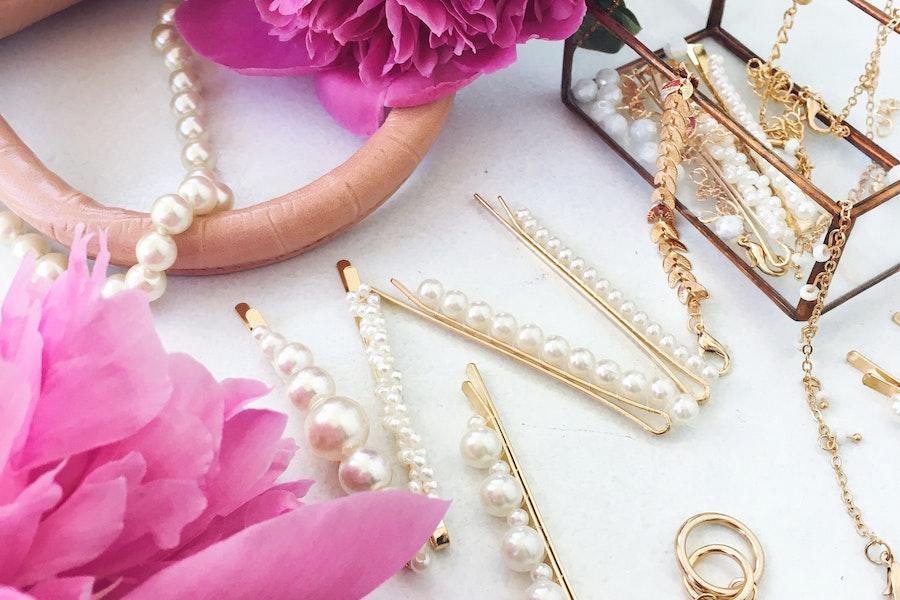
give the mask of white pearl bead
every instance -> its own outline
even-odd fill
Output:
[[[160,23],[166,24],[170,24],[174,23],[175,15],[178,6],[178,2],[168,0],[161,3],[157,12]]]
[[[673,335],[667,334],[661,337],[659,341],[659,346],[665,349],[671,349],[675,347],[676,341]]]
[[[618,73],[615,69],[605,68],[598,71],[594,79],[598,87],[618,84],[620,78]]]
[[[900,164],[895,165],[886,172],[884,183],[887,186],[897,182],[900,178]]]
[[[562,241],[555,237],[552,237],[546,241],[545,247],[551,255],[556,255],[562,247]]]
[[[234,202],[234,194],[230,187],[221,182],[216,182],[217,202],[215,209],[217,211],[225,211],[233,208]]]
[[[685,361],[685,365],[691,370],[699,373],[705,365],[705,363],[701,356],[695,355],[690,355]]]
[[[601,120],[600,125],[608,134],[614,138],[620,139],[624,137],[628,130],[628,124],[626,119],[624,116],[617,113],[612,113]]]
[[[520,349],[532,355],[538,355],[544,340],[542,329],[535,324],[525,324],[520,327],[516,337],[516,346]]]
[[[624,315],[629,316],[633,314],[636,310],[636,306],[634,302],[630,301],[624,301],[619,307],[619,312]]]
[[[434,279],[425,279],[418,287],[416,295],[421,302],[430,308],[434,309],[438,308],[444,293],[443,285],[438,281]]]
[[[35,275],[52,281],[58,278],[66,269],[68,265],[68,260],[65,255],[58,253],[49,253],[40,257],[37,261],[35,267]]]
[[[496,432],[492,429],[485,427],[474,429],[469,429],[463,436],[460,442],[460,452],[464,461],[471,467],[482,469],[488,468],[499,459],[502,449],[502,444]]]
[[[202,114],[202,99],[198,92],[192,90],[188,90],[174,95],[170,103],[170,109],[175,116],[181,118],[189,115]]]
[[[564,266],[568,266],[573,258],[575,253],[569,248],[562,248],[556,255],[557,260]]]
[[[167,284],[167,280],[165,272],[156,272],[148,270],[141,264],[136,264],[127,271],[125,277],[126,286],[131,289],[139,289],[145,292],[148,296],[148,300],[152,302],[158,299],[164,294]]]
[[[818,244],[812,248],[812,255],[814,259],[818,262],[825,262],[830,259],[832,252],[826,244]]]
[[[181,41],[177,41],[170,44],[164,52],[164,63],[169,70],[172,71],[186,67],[191,61],[193,57],[192,53],[189,48]]]
[[[581,274],[581,280],[586,283],[590,284],[594,283],[597,279],[598,275],[598,271],[592,267],[587,267]]]
[[[615,382],[620,378],[620,366],[615,362],[608,359],[602,359],[596,365],[593,374],[595,382],[599,384]]]
[[[150,213],[151,221],[157,229],[171,235],[176,235],[182,233],[188,229],[192,223],[194,213],[192,204],[177,194],[167,194],[154,201]]]
[[[662,329],[660,325],[653,322],[651,322],[646,325],[645,332],[646,336],[652,340],[662,337]]]
[[[179,39],[178,33],[172,25],[162,23],[155,26],[151,31],[151,40],[154,47],[158,50],[163,51],[170,45]]]
[[[573,374],[582,378],[590,377],[595,365],[595,359],[593,354],[587,348],[575,348],[570,353],[568,359],[568,370]]]
[[[177,257],[177,245],[171,236],[155,231],[151,231],[141,236],[136,245],[135,252],[138,262],[150,271],[157,272],[165,271],[173,265]]]
[[[22,259],[29,253],[33,253],[37,259],[49,251],[49,244],[46,238],[40,234],[33,232],[19,235],[13,242],[13,253],[17,258]]]
[[[450,317],[455,320],[462,320],[468,307],[468,300],[466,296],[463,292],[456,290],[449,290],[444,295],[440,307],[442,313]]]
[[[655,141],[657,134],[657,126],[655,122],[648,118],[641,118],[632,122],[629,128],[630,134],[633,139],[637,141],[648,142]],[[656,147],[654,143],[654,160],[655,156]]]
[[[278,333],[270,330],[267,328],[256,338],[262,352],[266,359],[271,362],[275,360],[276,356],[287,343],[285,337]],[[255,328],[254,333],[258,330],[264,328]]]
[[[369,431],[367,416],[360,405],[350,398],[334,396],[315,403],[311,408],[305,420],[305,433],[312,452],[321,458],[332,461],[338,461],[352,453],[366,442]]]
[[[287,395],[294,405],[301,409],[305,409],[333,395],[335,391],[335,385],[331,376],[324,370],[315,366],[309,366],[300,369],[292,376],[287,385]]]
[[[338,473],[339,482],[343,490],[348,494],[365,491],[375,491],[385,488],[390,484],[392,477],[392,470],[390,465],[380,453],[375,450],[363,447],[356,450],[340,462]]]
[[[206,139],[207,133],[207,126],[205,118],[202,114],[187,114],[179,119],[176,124],[176,133],[179,140],[184,143],[193,140]]]
[[[659,155],[659,145],[655,142],[647,141],[645,142],[640,142],[636,149],[635,154],[639,161],[647,165],[652,165],[656,163]]]
[[[900,423],[900,396],[896,395],[892,396],[891,411],[895,419]]]
[[[667,57],[680,61],[687,60],[689,48],[687,42],[683,39],[677,39],[665,44],[664,50]]]
[[[509,529],[504,536],[501,545],[501,555],[507,567],[516,572],[529,572],[544,560],[545,549],[543,538],[534,528],[526,525],[520,525]]]
[[[11,211],[0,211],[0,242],[7,244],[12,244],[15,240],[24,230],[24,221]]]
[[[654,407],[659,408],[663,408],[667,406],[669,402],[676,396],[678,390],[674,383],[669,378],[655,378],[650,385],[650,397],[653,402]]]
[[[539,225],[536,219],[531,218],[523,221],[522,224],[522,228],[526,233],[531,234],[536,231]]]
[[[702,368],[700,374],[702,378],[708,381],[713,381],[719,378],[720,374],[717,368],[711,365],[707,365]]]
[[[534,583],[525,591],[525,600],[564,600],[568,597],[562,588],[555,582],[547,580],[542,580]]]
[[[171,72],[169,78],[169,85],[171,93],[176,94],[181,92],[193,90],[200,91],[201,87],[200,79],[196,71],[190,68],[177,69]]]
[[[574,275],[579,275],[585,270],[586,266],[584,259],[577,257],[569,261],[569,269]]]
[[[606,294],[608,292],[611,285],[609,281],[606,279],[601,278],[596,281],[594,285],[594,289],[597,294],[602,295]],[[614,302],[611,298],[610,303]],[[621,293],[619,293],[620,297],[621,299]]]
[[[430,565],[432,557],[432,553],[426,544],[418,551],[408,564],[410,569],[417,573],[427,570]]]
[[[637,371],[632,370],[623,374],[620,381],[621,388],[627,393],[633,395],[638,395],[643,392],[647,385],[647,381],[645,375]]]
[[[506,521],[509,526],[512,527],[528,525],[530,521],[530,515],[524,510],[520,508],[515,510],[507,516]]]
[[[689,421],[693,419],[699,414],[700,408],[696,400],[687,394],[680,394],[673,403],[670,410],[672,417],[678,421]]]
[[[611,101],[597,99],[586,106],[586,111],[590,118],[596,122],[600,122],[611,115],[615,114],[615,107]]]
[[[647,314],[641,311],[637,311],[632,317],[632,323],[640,329],[645,328],[649,321],[649,318]]]
[[[690,351],[688,348],[682,345],[678,345],[673,351],[673,357],[682,362],[686,360],[691,356]]]
[[[121,273],[115,273],[117,274],[110,275],[105,282],[101,290],[101,296],[105,298],[109,298],[126,289],[125,275]]]
[[[498,313],[492,319],[490,331],[492,336],[502,341],[512,341],[515,337],[518,329],[516,320],[510,313]]]
[[[206,140],[192,140],[185,144],[182,151],[182,164],[189,169],[200,167],[212,168],[215,164],[215,157],[213,153],[212,148]]]
[[[491,308],[486,302],[480,301],[475,301],[470,304],[466,314],[466,323],[470,326],[478,330],[485,331],[490,327],[492,319],[493,312]]]
[[[799,295],[802,300],[811,302],[816,300],[819,294],[820,290],[816,285],[812,284],[806,284],[801,287]]]
[[[572,93],[574,97],[578,102],[585,103],[595,100],[597,96],[598,90],[596,82],[592,79],[578,79],[572,87]]]
[[[713,221],[713,230],[719,238],[726,240],[733,240],[743,233],[744,229],[743,219],[736,215],[724,215]]]
[[[495,473],[487,476],[483,481],[480,488],[481,501],[487,512],[493,516],[506,517],[521,506],[523,495],[522,487],[518,480],[510,474],[502,473]]]
[[[784,145],[784,149],[786,153],[792,156],[796,155],[796,154],[800,147],[800,143],[799,139],[791,137],[785,141]]]
[[[608,303],[615,307],[622,303],[624,299],[622,292],[618,290],[613,290],[608,293],[607,298]]]
[[[545,228],[541,227],[536,230],[532,236],[537,243],[543,246],[550,237],[549,231]]]
[[[479,415],[473,415],[467,422],[467,429],[480,429],[486,427],[486,422],[485,418]]]
[[[284,378],[292,377],[299,370],[313,365],[314,359],[312,352],[304,344],[293,342],[284,345],[278,352],[273,362],[273,365],[278,373]]]
[[[515,211],[514,216],[517,221],[521,222],[526,220],[532,217],[532,214],[530,210],[524,207],[521,207]]]
[[[532,570],[530,574],[532,581],[536,582],[544,580],[550,580],[553,576],[553,572],[550,566],[545,563],[541,563]]]
[[[184,198],[192,207],[194,214],[199,215],[205,215],[210,213],[215,210],[218,202],[218,193],[214,180],[204,175],[197,174],[189,176],[183,180],[178,189],[178,195]]]
[[[541,356],[545,361],[557,366],[562,366],[566,364],[568,358],[570,345],[567,340],[560,336],[554,335],[546,338],[543,344]]]

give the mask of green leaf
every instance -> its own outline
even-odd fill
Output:
[[[617,53],[625,43],[600,24],[589,12],[574,36],[581,48],[607,53]],[[612,12],[613,18],[632,34],[637,34],[642,28],[633,12],[625,6],[624,2],[620,2]],[[588,0],[602,10],[607,11],[612,8],[614,0]]]

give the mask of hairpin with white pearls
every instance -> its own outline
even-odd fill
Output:
[[[343,490],[347,493],[378,490],[388,487],[392,478],[392,466],[377,450],[365,446],[369,436],[369,419],[361,404],[349,398],[335,395],[335,383],[330,374],[314,364],[313,354],[305,345],[287,340],[269,327],[259,310],[241,302],[235,309],[275,371],[286,382],[287,396],[298,409],[308,411],[303,424],[310,450],[318,457],[338,464],[338,479]]]
[[[468,378],[462,385],[462,389],[476,414],[468,420],[467,430],[460,441],[460,452],[465,462],[472,467],[489,472],[480,485],[480,495],[485,511],[494,516],[505,518],[509,527],[502,539],[501,554],[505,565],[516,572],[530,573],[532,580],[524,595],[525,600],[575,600],[574,592],[559,562],[557,553],[550,539],[495,406],[487,390],[479,370],[474,364],[468,364],[466,371]]]
[[[390,434],[395,444],[399,461],[406,470],[408,479],[407,488],[412,492],[438,499],[439,487],[420,434],[412,428],[408,405],[404,402],[402,374],[396,367],[386,328],[386,321],[381,311],[379,295],[368,285],[361,282],[357,271],[346,261],[340,261],[337,266],[346,294],[350,314],[354,317],[365,351],[375,384],[375,394],[380,403],[382,427]],[[417,572],[426,569],[431,561],[431,550],[443,550],[450,545],[449,531],[442,520],[431,537],[429,543],[422,547],[408,565]]]

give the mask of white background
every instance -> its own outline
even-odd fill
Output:
[[[491,388],[579,598],[684,598],[673,556],[673,536],[685,517],[710,509],[734,514],[752,527],[766,547],[768,561],[760,595],[764,598],[831,599],[881,598],[884,574],[862,558],[862,544],[845,513],[825,454],[815,446],[816,431],[801,394],[798,328],[686,223],[682,230],[698,275],[713,291],[707,308],[709,328],[731,346],[735,372],[718,383],[696,423],[655,439],[591,401],[520,366],[392,310],[387,314],[399,365],[404,372],[413,417],[432,455],[445,496],[454,500],[448,518],[454,546],[422,577],[403,572],[371,598],[514,598],[527,586],[526,577],[504,571],[496,552],[503,525],[479,509],[476,473],[461,465],[456,448],[469,412],[459,388],[467,361],[478,362]],[[532,42],[511,69],[481,79],[460,94],[442,135],[417,172],[389,203],[347,234],[294,260],[229,277],[173,278],[165,298],[152,307],[166,348],[193,353],[218,376],[250,376],[276,383],[231,308],[239,300],[258,305],[276,329],[309,345],[338,382],[338,391],[373,407],[369,375],[334,267],[338,258],[351,258],[367,281],[385,288],[391,275],[411,286],[433,277],[595,351],[629,364],[642,360],[629,342],[473,203],[471,193],[503,194],[515,204],[528,204],[544,223],[685,343],[683,310],[667,287],[644,220],[649,187],[558,100],[562,43]],[[175,188],[181,173],[162,63],[148,42],[157,5],[136,0],[86,3],[0,43],[0,112],[46,163],[76,187],[107,204],[147,209],[152,199]],[[206,95],[223,178],[236,190],[239,206],[256,203],[299,186],[339,163],[361,143],[340,128],[318,107],[310,80],[247,78],[204,64]],[[819,373],[835,397],[828,418],[841,433],[863,432],[865,442],[844,447],[847,468],[867,521],[900,549],[898,435],[886,399],[864,388],[842,357],[857,348],[900,373],[900,329],[888,321],[892,310],[900,309],[900,279],[894,277],[828,315],[817,340]],[[868,54],[875,27],[843,2],[823,0],[803,9],[784,63],[840,106]],[[642,38],[652,46],[702,27],[705,3],[630,1],[647,28]],[[757,52],[767,52],[786,1],[731,2],[726,19]],[[302,446],[290,473],[319,480],[309,499],[323,500],[338,494],[333,465],[322,464],[305,452],[300,419],[277,387],[261,404],[289,412],[289,431]],[[885,58],[883,90],[897,92],[898,39]],[[0,255],[0,278],[5,286],[17,265],[8,251]],[[900,253],[895,238],[877,241],[882,252]],[[376,426],[375,444],[387,443]]]

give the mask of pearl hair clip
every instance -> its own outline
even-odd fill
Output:
[[[468,380],[462,384],[462,389],[476,415],[469,419],[467,430],[461,439],[460,451],[464,460],[468,465],[481,470],[488,469],[490,474],[481,482],[480,493],[485,510],[492,515],[505,518],[510,527],[504,535],[501,550],[504,561],[509,568],[518,572],[530,572],[533,582],[524,595],[527,600],[575,600],[575,595],[558,559],[558,555],[551,541],[498,413],[476,365],[470,363],[466,369]]]
[[[849,352],[846,358],[848,363],[863,373],[862,383],[866,386],[891,400],[891,410],[895,417],[900,421],[900,381],[892,375],[856,350]]]
[[[423,445],[421,436],[412,428],[408,408],[403,399],[402,373],[397,369],[385,326],[386,322],[381,311],[381,295],[370,286],[362,282],[357,271],[348,263],[342,269],[341,262],[337,267],[345,290],[350,312],[354,319],[363,343],[375,385],[375,394],[380,402],[382,411],[382,426],[392,436],[397,449],[397,456],[407,472],[408,481],[407,486],[410,491],[434,498],[438,497],[438,484],[433,467],[428,463],[427,452]],[[441,520],[430,539],[430,549],[425,545],[409,564],[413,570],[420,571],[428,567],[431,559],[431,550],[443,550],[450,546],[450,536],[447,526]]]
[[[603,404],[629,420],[640,425],[644,430],[657,435],[665,434],[671,427],[672,419],[668,412],[642,403],[575,375],[562,364],[554,364],[545,359],[546,353],[541,351],[540,344],[527,350],[514,344],[512,340],[504,341],[477,327],[449,316],[436,308],[438,303],[431,302],[434,306],[427,304],[422,298],[394,278],[390,281],[408,301],[400,300],[374,287],[367,286],[381,301],[405,310],[426,320],[461,335],[522,363],[557,380]],[[680,402],[685,418],[695,417],[699,409],[699,403],[687,394],[680,394],[674,399]],[[336,265],[344,281],[358,280],[359,275],[349,261],[343,260]],[[554,354],[568,350],[568,343],[561,340],[554,340]],[[490,307],[483,303],[471,303],[481,310],[490,311]],[[605,376],[618,375],[617,368],[604,371]],[[427,279],[425,288],[436,282]],[[462,294],[453,290],[447,294]]]

